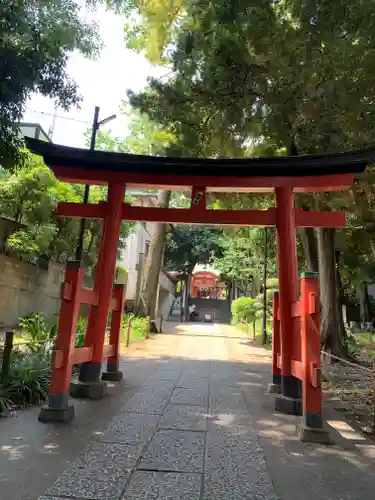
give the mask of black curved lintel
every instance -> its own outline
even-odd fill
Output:
[[[102,170],[129,173],[145,173],[169,174],[187,176],[214,176],[265,177],[315,176],[362,173],[368,164],[375,163],[375,147],[343,153],[319,155],[284,157],[255,157],[236,159],[220,159],[180,158],[147,156],[89,150],[58,145],[26,137],[26,144],[32,152],[43,157],[47,165],[73,167],[94,170]]]

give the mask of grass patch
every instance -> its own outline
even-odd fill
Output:
[[[131,323],[130,336],[130,343],[136,342],[148,338],[149,332],[149,317],[138,317],[132,314],[125,315],[123,320],[122,337],[122,342],[126,343],[126,337],[129,319]]]
[[[254,334],[254,325],[246,323],[238,323],[234,325],[237,329],[247,334],[249,338],[254,339],[255,343],[267,349],[272,349],[272,325],[268,323],[268,343],[265,345],[263,345],[263,335],[262,331],[263,327],[261,318],[257,318],[255,322],[255,337]]]
[[[360,332],[362,333],[357,333],[353,335],[356,341],[358,348],[361,352],[361,355],[367,357],[369,362],[374,362],[375,358],[375,337],[373,333],[369,332]]]

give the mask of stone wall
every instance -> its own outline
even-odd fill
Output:
[[[64,267],[54,263],[49,264],[48,270],[38,268],[37,266],[20,261],[16,259],[0,255],[0,329],[4,330],[17,324],[18,318],[33,312],[43,312],[49,318],[59,311],[60,299],[60,290],[64,275]]]

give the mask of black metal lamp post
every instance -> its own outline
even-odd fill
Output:
[[[265,227],[264,246],[264,268],[263,283],[264,281],[263,288],[263,345],[267,344],[268,339],[267,330],[267,259],[268,235],[268,231]]]
[[[97,105],[95,108],[92,129],[90,145],[90,151],[95,151],[96,136],[98,128],[101,126],[116,118],[115,114],[108,117],[104,119],[99,121],[99,113],[100,109]],[[75,256],[75,260],[81,262],[83,255],[83,250],[84,234],[85,230],[86,222],[84,218],[82,218],[80,224],[80,228],[77,245]],[[85,185],[83,201],[84,205],[88,203],[90,185]]]

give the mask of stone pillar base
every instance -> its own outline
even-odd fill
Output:
[[[120,370],[113,372],[111,371],[103,372],[101,378],[102,381],[119,381],[123,379],[123,374]]]
[[[275,401],[275,410],[285,414],[295,415],[302,416],[302,407],[301,400],[288,397],[280,394],[276,396]]]
[[[70,384],[70,395],[73,397],[78,398],[99,399],[107,395],[107,384],[105,381],[87,382],[82,382],[78,380],[73,380]]]
[[[328,431],[322,428],[314,428],[308,427],[304,424],[301,424],[298,428],[298,432],[299,438],[302,442],[309,443],[315,443],[328,445],[332,445],[333,443]]]
[[[282,392],[282,388],[280,384],[279,384],[272,383],[268,384],[268,392],[274,394],[281,394]]]
[[[63,408],[53,408],[46,405],[41,408],[38,418],[39,421],[44,422],[67,422],[74,418],[75,414],[74,407],[72,404],[67,407]]]

